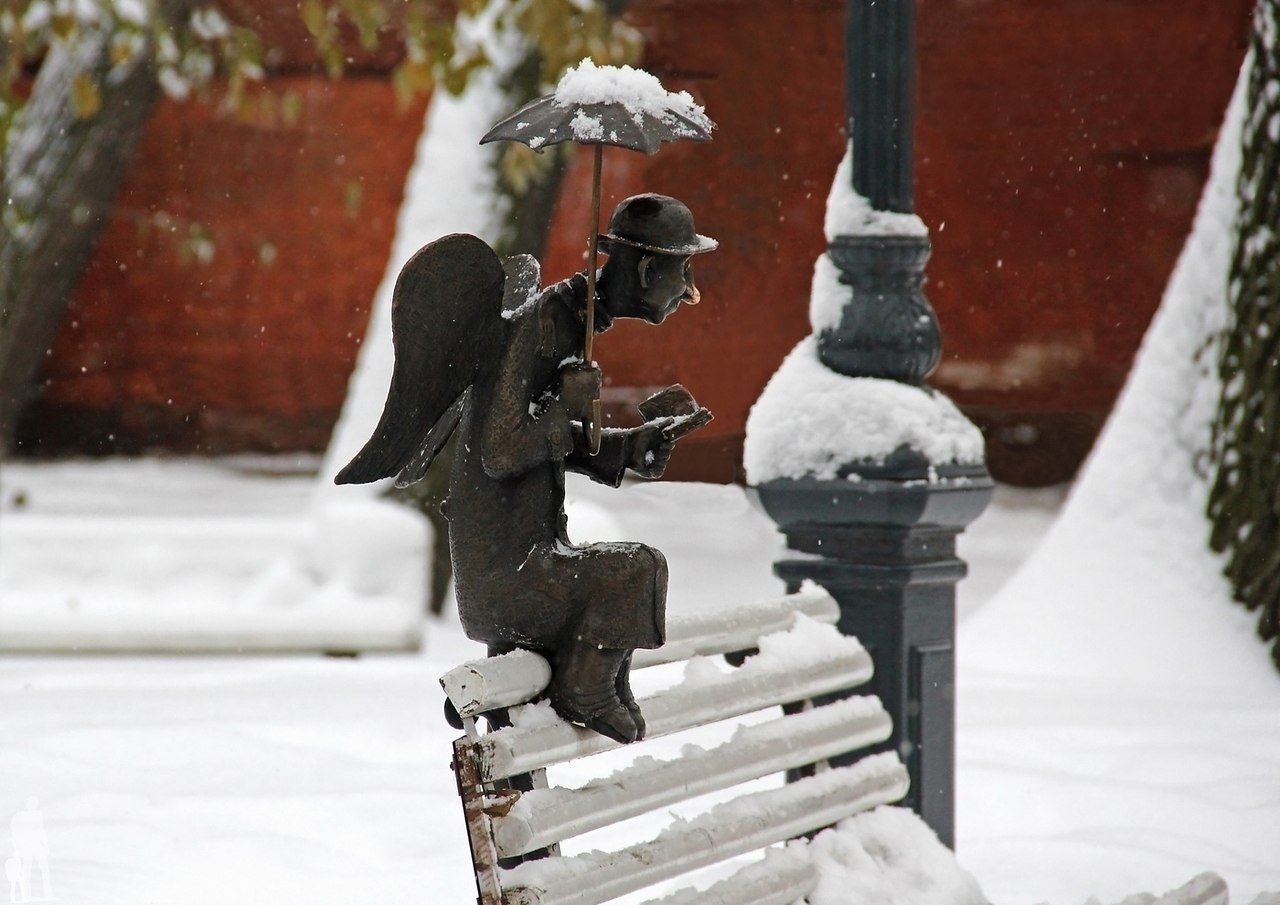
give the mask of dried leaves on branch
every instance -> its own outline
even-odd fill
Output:
[[[623,65],[637,62],[642,48],[642,36],[620,18],[626,0],[407,0],[303,0],[298,8],[328,74],[340,78],[349,64],[347,49],[353,33],[364,51],[372,50],[389,37],[403,47],[403,56],[392,71],[392,81],[402,102],[440,87],[454,95],[463,93],[472,74],[495,64],[493,39],[512,32],[524,36],[531,56],[510,73],[520,86],[510,86],[520,103],[549,91],[567,69],[588,56],[600,64]],[[506,187],[521,196],[543,179],[554,158],[550,155],[535,155],[521,145],[504,147],[501,168]]]
[[[1251,42],[1252,67],[1249,82],[1238,193],[1241,201],[1228,289],[1233,322],[1223,340],[1219,364],[1223,388],[1214,431],[1216,470],[1209,500],[1213,549],[1229,554],[1226,572],[1237,598],[1250,610],[1260,610],[1259,635],[1274,642],[1271,655],[1280,669],[1280,507],[1280,0],[1259,0]]]
[[[215,99],[229,115],[297,117],[298,97],[283,91],[274,110],[270,88],[250,93],[247,86],[267,78],[272,53],[252,26],[260,11],[253,0],[11,0],[0,5],[0,253],[0,452],[6,448],[95,240],[111,214],[115,195],[155,97]],[[634,61],[639,49],[639,35],[618,18],[623,0],[302,0],[296,9],[314,39],[317,60],[335,78],[346,72],[354,48],[387,44],[400,49],[391,77],[403,100],[441,87],[458,94],[474,73],[491,65],[492,35],[508,30],[522,34],[533,51],[519,81],[550,86],[567,66],[586,56],[613,63]],[[503,180],[516,195],[545,182],[550,160],[535,160],[523,148],[503,160]],[[205,260],[212,241],[195,223],[192,260]]]
[[[0,153],[5,149],[13,125],[28,101],[32,77],[52,52],[104,40],[106,51],[97,65],[75,73],[66,101],[78,118],[89,119],[101,113],[103,92],[139,61],[147,62],[165,93],[181,100],[206,87],[217,74],[225,80],[227,103],[239,103],[247,83],[263,78],[263,46],[253,30],[232,23],[216,6],[141,0],[26,0],[0,9],[0,34],[5,48],[0,59]]]

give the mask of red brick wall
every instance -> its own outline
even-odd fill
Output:
[[[929,290],[944,327],[944,363],[932,381],[953,395],[987,430],[992,465],[1007,479],[1064,479],[1086,452],[1119,390],[1188,232],[1220,123],[1244,54],[1252,0],[1128,2],[1109,0],[1049,0],[1033,3],[947,1],[920,4],[919,211],[934,230],[936,253]]]
[[[1251,0],[1044,0],[1035,4],[976,0],[929,0],[918,5],[917,203],[935,242],[928,292],[944,328],[944,362],[934,380],[989,428],[993,469],[1006,479],[1042,481],[1069,475],[1114,399],[1189,227],[1219,122],[1243,55]],[[115,220],[99,249],[46,371],[47,389],[25,424],[24,436],[44,449],[320,449],[336,416],[370,298],[380,278],[422,109],[400,113],[385,79],[371,74],[337,83],[300,75],[269,83],[301,92],[305,110],[294,125],[251,125],[225,120],[198,105],[163,104],[151,125]],[[705,301],[656,329],[625,323],[601,340],[598,355],[615,390],[680,380],[717,413],[717,420],[676,454],[673,473],[724,479],[733,475],[746,413],[776,365],[806,329],[807,294],[812,262],[822,248],[822,205],[843,147],[843,0],[634,0],[630,14],[649,39],[646,65],[671,87],[691,90],[721,127],[712,145],[668,146],[652,158],[618,150],[605,152],[605,205],[644,189],[674,194],[691,204],[701,230],[722,240],[722,249],[696,262]],[[580,267],[586,234],[587,160],[577,159],[554,221],[544,272],[551,280]],[[161,236],[138,237],[135,215],[160,209],[210,225],[217,255],[207,267],[184,263]],[[362,186],[356,217],[346,214],[348,185]],[[278,250],[270,268],[257,263],[264,239]]]
[[[24,446],[89,452],[149,449],[207,452],[323,449],[341,404],[374,291],[383,274],[424,105],[401,111],[386,79],[354,77],[337,83],[318,75],[271,78],[267,89],[276,96],[295,91],[302,103],[295,121],[240,121],[207,104],[162,102],[150,123],[111,223],[96,252],[43,374],[48,386],[22,426]],[[213,259],[204,265],[183,255],[180,238],[193,222],[204,225],[213,237]],[[177,233],[143,226],[159,211],[174,217]]]
[[[605,150],[602,222],[617,201],[637,191],[655,191],[681,198],[693,210],[699,231],[721,240],[721,249],[697,258],[693,269],[704,298],[699,307],[683,309],[658,329],[638,322],[622,322],[599,340],[596,355],[612,385],[652,386],[680,381],[717,416],[711,425],[684,441],[672,461],[672,475],[731,480],[737,468],[747,411],[785,354],[807,330],[807,297],[814,259],[825,248],[821,225],[826,196],[843,148],[843,0],[821,0],[799,4],[651,0],[633,4],[632,15],[648,39],[645,66],[673,90],[689,90],[719,126],[711,144],[670,144],[651,158],[625,150]],[[555,219],[544,273],[552,279],[580,266],[589,221],[589,153],[578,154]]]
[[[1052,0],[1031,4],[976,0],[930,0],[918,6],[917,208],[933,233],[927,292],[944,328],[944,362],[931,382],[949,393],[987,428],[993,472],[1008,480],[1039,482],[1065,479],[1075,469],[1118,392],[1189,228],[1221,118],[1242,58],[1251,2]],[[696,262],[705,302],[654,331],[626,324],[601,340],[598,357],[613,381],[625,385],[682,380],[718,417],[672,461],[674,471],[723,477],[732,472],[723,452],[739,449],[746,412],[783,356],[807,330],[807,293],[813,258],[822,250],[822,206],[843,147],[843,1],[776,4],[714,0],[649,0],[632,8],[650,41],[646,64],[671,87],[690,90],[721,127],[711,146],[668,147],[650,159],[619,150],[606,154],[605,208],[635,190],[673,193],[692,205],[700,230],[722,239],[722,249]],[[556,221],[549,276],[578,266],[586,224],[587,155],[581,155]]]

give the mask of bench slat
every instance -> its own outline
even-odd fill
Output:
[[[473,718],[484,712],[525,703],[541,692],[549,684],[552,674],[551,666],[544,657],[528,650],[518,650],[501,656],[468,662],[454,668],[439,679],[449,701],[463,718]]]
[[[818,622],[834,624],[839,616],[838,604],[823,590],[811,584],[797,594],[731,609],[668,615],[666,645],[656,650],[636,650],[632,668],[641,668],[688,659],[693,656],[719,654],[755,647],[758,637],[790,628],[798,612]],[[520,650],[502,656],[472,661],[451,670],[439,679],[447,695],[461,716],[471,718],[490,710],[522,704],[534,698],[544,690],[551,678],[551,668],[543,657],[531,651]]]
[[[810,764],[885,740],[891,734],[891,721],[877,698],[864,697],[847,699],[761,724],[740,727],[727,742],[710,749],[687,745],[679,759],[661,762],[648,760],[587,784],[579,789],[553,788],[527,792],[507,815],[493,818],[494,839],[501,857],[515,856],[680,801],[774,773]]]
[[[715,807],[694,821],[677,823],[651,841],[612,853],[595,853],[530,862],[500,873],[509,905],[596,905],[678,875],[825,827],[860,812],[901,798],[909,788],[906,770],[892,753],[870,756],[852,766],[830,770],[774,790],[752,793]]]
[[[650,650],[636,650],[633,656],[633,668],[642,668],[690,659],[695,656],[710,656],[754,648],[761,636],[787,630],[794,624],[795,614],[799,613],[815,621],[833,625],[838,621],[840,613],[838,604],[826,591],[815,585],[809,585],[798,593],[767,601],[732,608],[697,612],[688,612],[669,616],[666,642],[661,648]]]
[[[807,897],[817,885],[817,869],[809,859],[802,854],[803,848],[793,847],[785,849],[769,849],[764,859],[749,864],[729,877],[715,883],[704,890],[684,888],[658,899],[649,899],[641,905],[790,905]]]
[[[648,737],[658,737],[785,703],[791,703],[833,692],[856,688],[870,679],[873,671],[872,660],[855,638],[839,635],[805,657],[752,656],[740,667],[714,681],[685,681],[675,687],[649,697],[640,702],[646,720]],[[618,747],[616,742],[563,721],[539,726],[506,728],[483,736],[474,746],[482,780],[489,782]],[[761,646],[780,635],[760,639]]]

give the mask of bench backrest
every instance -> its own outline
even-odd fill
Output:
[[[536,699],[550,681],[551,669],[542,657],[526,651],[475,661],[454,669],[440,680],[468,733],[454,743],[454,761],[482,905],[596,905],[681,874],[810,833],[869,808],[899,800],[907,791],[907,773],[894,753],[870,755],[848,767],[827,768],[825,760],[884,741],[891,732],[890,720],[876,697],[849,697],[816,707],[811,699],[855,688],[871,678],[872,662],[857,640],[836,632],[837,605],[823,590],[811,585],[781,600],[697,614],[668,615],[667,644],[657,651],[636,651],[632,670],[749,650],[739,666],[724,670],[700,661],[676,685],[640,700],[650,740],[782,706],[782,714],[740,725],[728,740],[708,748],[686,745],[675,759],[646,758],[575,789],[547,786],[545,768],[619,747],[607,738],[560,720],[544,709],[502,712]],[[786,770],[810,774],[779,788],[745,792],[689,821],[677,821],[651,840],[614,851],[559,856],[558,842],[654,810]],[[791,903],[807,894],[814,880],[811,865],[791,849],[778,850],[698,895],[698,902]],[[500,728],[481,733],[475,718],[498,711]],[[694,901],[686,890],[660,900],[665,905]],[[646,741],[628,747],[643,755]]]

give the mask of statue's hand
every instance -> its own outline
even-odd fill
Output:
[[[602,379],[602,375],[599,367],[580,364],[566,366],[561,372],[557,395],[572,419],[582,421],[590,421],[592,402],[600,398]]]
[[[627,467],[643,478],[658,478],[663,474],[675,446],[675,441],[667,436],[662,423],[651,423],[632,429],[627,438]]]

